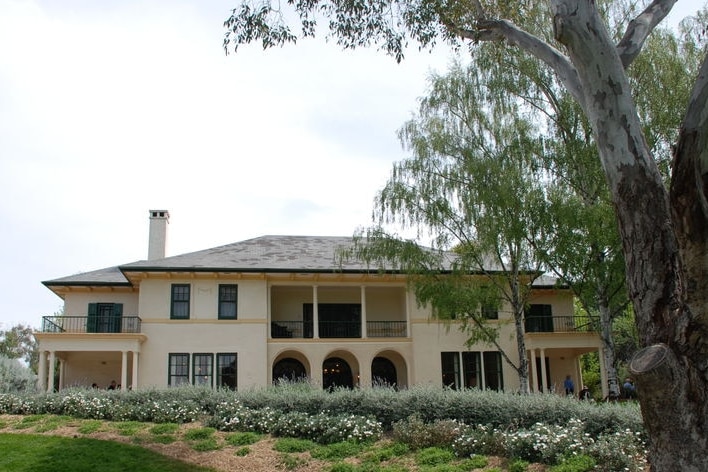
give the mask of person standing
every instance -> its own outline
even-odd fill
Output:
[[[574,384],[571,376],[567,374],[565,381],[564,380],[564,385],[566,396],[570,396],[574,395]]]

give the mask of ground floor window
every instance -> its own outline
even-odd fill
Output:
[[[228,388],[234,390],[237,386],[237,353],[169,353],[168,358],[168,386],[173,387],[184,385],[212,386]],[[191,371],[190,368],[190,357],[191,359]]]
[[[217,356],[217,373],[216,386],[233,390],[237,389],[237,353],[219,353]]]
[[[193,384],[196,386],[206,386],[211,387],[213,378],[213,354],[193,354]]]
[[[189,384],[189,354],[183,353],[178,353],[174,354],[169,354],[168,369],[168,385],[172,387]]]
[[[467,388],[476,388],[503,391],[503,380],[501,358],[501,354],[495,351],[491,352],[463,351],[465,352],[441,352],[441,369],[443,386],[454,389]]]

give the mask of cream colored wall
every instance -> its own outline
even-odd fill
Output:
[[[140,286],[140,293],[139,312],[143,320],[159,319],[166,320],[170,319],[171,288],[172,284],[190,284],[190,320],[214,320],[218,318],[218,284],[238,284],[238,319],[266,319],[267,313],[267,287],[265,281],[219,279],[201,280],[186,278],[172,278],[170,279],[149,279],[142,282]]]
[[[180,321],[173,320],[169,322],[155,322],[143,323],[143,331],[149,339],[144,343],[140,358],[139,385],[144,386],[166,387],[168,383],[168,361],[170,353],[190,353],[190,371],[193,353],[238,353],[238,366],[237,380],[239,388],[266,385],[268,371],[266,341],[266,321],[227,321],[201,322],[192,320]]]
[[[89,387],[94,383],[98,384],[99,388],[106,389],[113,379],[120,385],[121,379],[121,367],[122,357],[120,352],[68,352],[62,355],[65,360],[63,387]],[[132,359],[129,355],[127,364],[129,384],[131,379],[130,372],[132,372]]]
[[[570,316],[574,315],[573,297],[570,291],[565,290],[545,289],[543,290],[533,291],[529,299],[529,304],[548,304],[552,305],[552,310],[553,316]]]
[[[64,309],[65,316],[88,316],[88,303],[123,303],[123,315],[128,316],[137,316],[139,313],[138,309],[139,293],[125,293],[113,292],[107,289],[105,292],[96,291],[88,292],[71,292],[65,296]]]
[[[282,321],[301,321],[303,311],[302,307],[304,303],[312,303],[313,295],[313,290],[311,286],[273,286],[271,289],[271,319]]]
[[[402,321],[406,320],[405,287],[376,287],[366,287],[366,313],[367,321],[393,321],[397,320]]]

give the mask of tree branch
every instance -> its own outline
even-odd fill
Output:
[[[555,72],[562,83],[573,96],[577,100],[582,104],[584,100],[577,72],[567,57],[554,47],[537,37],[519,28],[508,20],[493,20],[479,19],[474,30],[459,28],[441,17],[444,24],[456,34],[463,38],[475,41],[495,41],[500,42],[504,40],[520,48],[545,63]]]
[[[623,37],[617,46],[617,52],[625,69],[630,65],[640,52],[646,39],[653,30],[668,14],[677,0],[654,0],[637,17],[630,21]]]

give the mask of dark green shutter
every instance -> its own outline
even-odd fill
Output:
[[[97,331],[97,315],[98,317],[97,308],[97,303],[88,303],[88,315],[87,319],[86,332],[93,333]]]
[[[112,315],[110,332],[117,333],[121,333],[122,324],[123,304],[119,303],[115,303],[113,306],[113,310]]]

